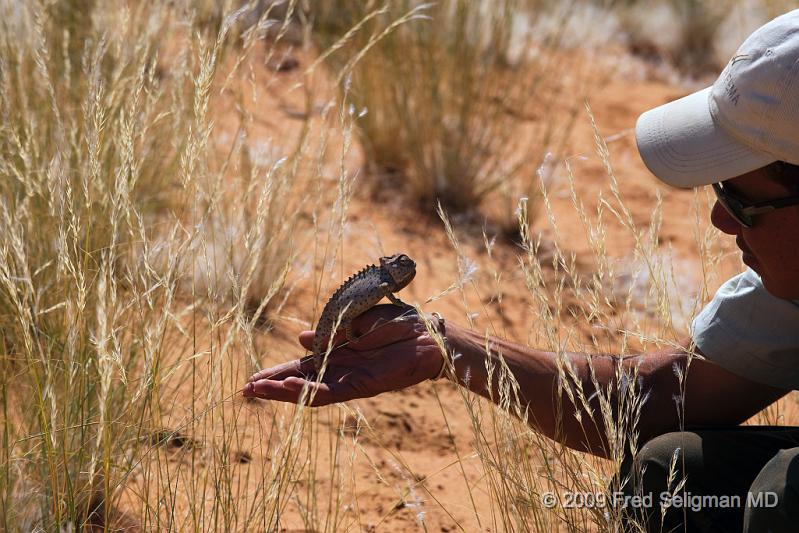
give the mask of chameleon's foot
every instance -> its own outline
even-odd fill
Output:
[[[399,307],[404,309],[412,307],[411,305],[407,304],[401,300],[392,293],[388,292],[386,296],[392,304]]]

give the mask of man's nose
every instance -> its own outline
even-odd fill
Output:
[[[741,232],[742,227],[717,200],[712,209],[711,216],[711,221],[714,226],[724,233],[731,235],[737,235]]]

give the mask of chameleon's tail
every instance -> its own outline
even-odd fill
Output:
[[[323,337],[319,335],[315,335],[314,340],[312,346],[312,352],[314,363],[315,370],[318,372],[322,370],[321,369],[322,365],[326,351],[326,346]]]

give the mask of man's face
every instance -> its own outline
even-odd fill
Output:
[[[766,289],[775,296],[786,299],[799,299],[799,206],[786,208],[753,216],[753,228],[745,228],[735,221],[717,201],[712,210],[711,218],[712,224],[725,233],[736,236],[736,244],[743,251],[742,261],[759,274]],[[784,185],[769,178],[764,169],[759,169],[723,182],[724,186],[740,197],[752,202],[767,201],[792,196],[792,192]]]

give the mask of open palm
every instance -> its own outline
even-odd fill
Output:
[[[405,388],[436,376],[444,363],[441,353],[419,316],[393,305],[378,305],[354,319],[352,326],[358,340],[345,342],[342,334],[334,337],[334,349],[330,354],[321,380],[317,381],[312,356],[304,357],[262,370],[250,377],[243,391],[243,396],[297,403],[304,402],[317,406],[374,396],[381,393]],[[305,349],[311,349],[314,331],[303,331],[298,338]]]

